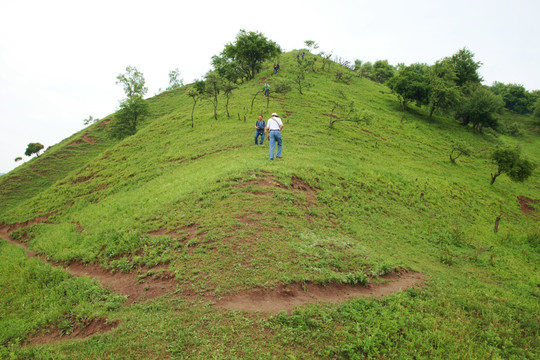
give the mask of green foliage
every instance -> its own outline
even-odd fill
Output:
[[[371,72],[373,80],[380,83],[384,83],[394,76],[394,72],[395,70],[393,66],[389,64],[387,60],[377,60],[373,65]]]
[[[450,160],[454,164],[456,159],[463,155],[468,156],[472,155],[472,149],[469,144],[468,144],[463,141],[459,140],[455,140],[452,144],[451,149],[450,156],[449,154]]]
[[[39,153],[44,147],[45,146],[40,143],[29,143],[25,151],[25,155],[27,156],[31,156],[35,153],[38,158],[39,154]]]
[[[311,40],[306,40],[304,43],[308,48],[311,53],[314,50],[319,48],[319,46],[315,41]]]
[[[293,84],[290,79],[282,78],[278,78],[273,81],[274,92],[280,94],[287,94],[291,89]]]
[[[435,111],[439,111],[444,113],[448,112],[456,106],[460,99],[460,91],[458,87],[455,83],[457,77],[453,68],[444,61],[437,61],[430,69],[428,76],[429,86],[427,101],[429,108],[429,116],[431,120]]]
[[[536,121],[540,123],[540,98],[538,98],[534,104],[534,108],[533,115],[536,120]]]
[[[478,70],[483,63],[474,61],[474,55],[469,49],[463,48],[449,58],[446,58],[445,61],[449,63],[453,68],[456,75],[456,85],[460,87],[467,85],[479,85],[483,79],[479,76]]]
[[[521,114],[531,113],[535,99],[534,95],[530,94],[524,87],[523,85],[517,84],[505,84],[500,82],[496,82],[491,86],[491,91],[497,95],[501,96],[507,109],[516,113]]]
[[[484,86],[475,86],[466,90],[465,94],[457,107],[455,118],[465,125],[471,124],[474,129],[480,130],[484,127],[497,128],[497,116],[502,110],[503,106],[503,102],[500,96],[495,95]]]
[[[262,33],[254,32],[248,32],[241,30],[237,35],[235,43],[230,43],[226,44],[224,49],[221,54],[221,59],[214,61],[214,66],[222,67],[226,63],[230,63],[243,79],[248,80],[253,79],[257,73],[261,70],[263,62],[271,59],[281,53],[281,48],[274,42],[266,38]]]
[[[142,99],[146,93],[148,89],[145,85],[145,80],[143,74],[135,67],[131,66],[127,66],[124,74],[120,74],[117,76],[117,80],[116,84],[123,86],[125,94],[129,98],[135,95],[139,95]]]
[[[126,99],[120,104],[120,108],[115,118],[110,127],[110,132],[112,137],[118,139],[133,135],[137,132],[138,125],[145,116],[149,114],[149,106],[140,95],[133,95]]]
[[[498,148],[492,153],[491,158],[498,168],[496,173],[491,175],[492,176],[491,185],[495,182],[496,177],[504,173],[508,175],[513,181],[522,182],[532,175],[534,168],[534,164],[529,160],[521,158],[519,149],[517,148],[512,149],[508,148]]]
[[[180,72],[178,68],[175,68],[169,72],[169,85],[167,88],[168,91],[180,89],[183,85],[183,79],[180,78]]]
[[[404,67],[398,70],[396,75],[392,77],[387,81],[386,85],[397,95],[403,111],[407,108],[407,104],[411,101],[415,101],[421,104],[427,102],[427,97],[429,90],[426,74],[428,66],[424,64],[412,64],[412,65]]]

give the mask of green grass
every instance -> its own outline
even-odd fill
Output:
[[[424,109],[413,107],[403,115],[397,100],[385,86],[355,76],[350,84],[335,81],[336,63],[330,70],[306,73],[310,88],[272,97],[268,108],[262,95],[263,77],[272,82],[271,65],[254,80],[234,91],[230,104],[231,119],[225,116],[224,97],[220,97],[219,121],[214,121],[211,103],[203,100],[195,109],[195,125],[191,128],[191,101],[184,88],[148,99],[152,113],[135,135],[120,141],[110,141],[99,123],[87,129],[96,142],[71,145],[83,132],[47,150],[43,155],[0,178],[2,201],[0,223],[18,223],[51,213],[46,222],[19,230],[13,235],[53,261],[96,263],[114,271],[137,271],[140,267],[166,264],[183,290],[219,296],[260,287],[271,288],[287,282],[354,282],[389,269],[408,269],[428,274],[424,289],[413,289],[381,299],[359,299],[336,305],[306,305],[289,315],[263,316],[231,311],[166,296],[141,304],[118,307],[118,297],[83,279],[75,279],[34,259],[27,260],[11,246],[2,242],[1,285],[14,290],[0,297],[2,310],[16,326],[1,331],[0,355],[24,358],[314,358],[536,358],[539,354],[539,256],[538,209],[524,216],[516,197],[540,199],[538,170],[524,183],[515,183],[503,175],[490,187],[490,151],[500,145],[521,146],[523,155],[540,165],[538,130],[528,117],[503,116],[521,122],[526,130],[522,137],[484,135],[458,125],[450,117],[436,116],[431,123]],[[42,346],[20,346],[23,339],[48,326],[62,327],[61,319],[107,317],[120,323],[114,331],[81,341],[68,341]],[[254,123],[259,112],[267,119],[274,110],[284,117],[283,160],[269,162],[267,146],[253,147]],[[344,105],[354,100],[356,107],[372,114],[371,122],[339,122],[329,128],[329,115],[336,101]],[[99,300],[72,292],[57,310],[44,296],[51,288],[88,289],[81,292],[99,295]],[[453,140],[466,140],[474,152],[452,164],[448,158]],[[281,72],[275,77],[292,79],[295,51],[281,56]],[[23,287],[24,272],[33,272],[48,280],[32,279],[28,290]],[[28,311],[12,311],[9,305],[20,309],[30,295],[34,304]],[[495,218],[502,214],[498,234],[493,233]],[[252,114],[250,101],[257,90],[261,93],[255,100]],[[9,272],[15,260],[22,269]]]

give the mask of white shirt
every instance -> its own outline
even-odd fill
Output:
[[[281,126],[283,126],[282,120],[278,117],[277,117],[274,116],[267,120],[267,127],[268,127],[270,131],[275,130],[280,130]]]

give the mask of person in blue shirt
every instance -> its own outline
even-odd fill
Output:
[[[255,133],[255,145],[259,144],[258,143],[258,138],[260,135],[260,145],[262,145],[264,140],[265,134],[265,130],[266,124],[261,115],[260,117],[259,115],[258,120],[255,125],[256,132]]]

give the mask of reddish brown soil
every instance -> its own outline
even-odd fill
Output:
[[[63,335],[58,329],[52,328],[41,334],[34,335],[26,340],[26,344],[31,345],[42,345],[64,340],[75,339],[84,339],[97,334],[101,334],[112,330],[118,326],[118,321],[107,323],[106,319],[96,319],[87,324],[75,324],[71,333]]]
[[[251,312],[259,312],[275,314],[281,311],[291,312],[296,307],[309,303],[338,303],[360,297],[382,297],[402,291],[412,287],[418,287],[424,285],[424,276],[418,273],[408,272],[400,275],[392,274],[382,278],[384,282],[377,284],[371,284],[367,287],[341,284],[318,285],[310,283],[302,284],[297,283],[293,284],[283,285],[269,291],[261,289],[252,290],[226,297],[217,302],[217,305],[232,310],[239,310]]]
[[[530,213],[535,211],[535,208],[528,204],[534,204],[539,201],[538,200],[534,200],[523,196],[518,196],[517,199],[520,205],[521,210],[524,215],[529,215]]]

